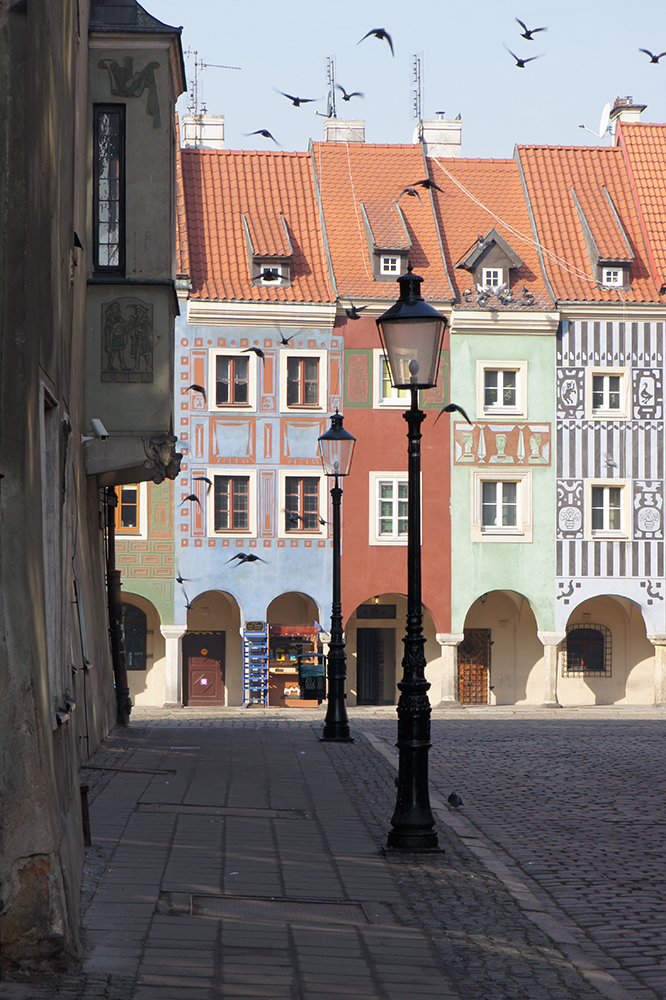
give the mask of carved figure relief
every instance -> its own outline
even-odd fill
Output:
[[[161,128],[161,120],[157,87],[155,76],[155,70],[159,68],[160,64],[154,61],[148,62],[142,70],[134,70],[133,57],[125,56],[121,67],[114,59],[103,59],[98,62],[98,68],[107,70],[109,75],[111,95],[129,98],[136,98],[141,97],[144,91],[148,92],[146,107],[146,113],[153,118],[153,129]]]
[[[551,424],[472,424],[454,423],[454,464],[485,465],[497,464],[510,465],[551,465]]]
[[[102,348],[101,381],[134,382],[153,382],[153,348],[157,338],[153,326],[153,308],[151,304],[134,297],[121,297],[102,305]]]

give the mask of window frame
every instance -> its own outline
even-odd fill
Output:
[[[123,484],[115,488],[118,500],[115,510],[115,533],[118,538],[130,541],[137,539],[146,539],[148,535],[148,490],[149,484],[145,482],[134,484]],[[128,529],[121,526],[122,502],[122,489],[137,489],[137,516],[138,524],[137,529]]]
[[[625,277],[626,269],[621,265],[603,265],[601,268],[601,283],[604,287],[611,288],[620,288],[625,286]],[[618,275],[619,280],[607,280],[610,274]]]
[[[217,465],[207,469],[205,474],[213,482],[213,486],[207,490],[206,503],[206,533],[208,538],[240,538],[244,539],[257,537],[257,470],[242,466]],[[221,477],[233,479],[239,478],[248,479],[248,529],[231,528],[223,529],[215,529],[215,489],[216,477]]]
[[[603,420],[608,421],[629,420],[631,412],[631,369],[627,367],[601,366],[593,366],[585,369],[585,406],[586,418],[592,420]],[[615,376],[620,376],[620,407],[616,409],[593,407],[594,376],[601,376],[608,378]]]
[[[487,469],[471,470],[470,481],[471,498],[470,509],[470,533],[472,542],[532,542],[533,533],[532,514],[532,470]],[[517,483],[516,512],[516,526],[483,526],[483,483]]]
[[[92,264],[94,273],[124,275],[126,266],[126,111],[124,104],[99,103],[93,105],[93,139],[92,156],[93,176],[92,203],[93,256]],[[100,167],[99,146],[100,122],[102,114],[119,114],[118,194],[118,264],[100,264],[100,248],[109,244],[100,244],[99,236],[100,224],[100,206],[103,199],[100,198]]]
[[[481,267],[481,285],[484,290],[496,291],[506,283],[506,279],[504,273],[505,269],[503,267],[493,266]],[[487,282],[487,275],[496,273],[498,279],[496,284]]]
[[[328,521],[328,512],[329,508],[328,499],[328,479],[323,472],[318,471],[316,466],[296,466],[286,469],[279,469],[279,496],[277,534],[280,539],[301,539],[325,538],[328,534],[328,524],[323,525],[318,522],[317,529],[304,529],[296,525],[287,531],[286,522],[286,482],[287,478],[306,479],[317,479],[319,484],[318,493],[318,515]]]
[[[388,366],[387,358],[381,348],[373,348],[373,408],[381,409],[386,408],[399,408],[406,411],[410,406],[410,395],[408,389],[398,389],[392,386],[389,379],[389,388],[391,395],[387,397],[383,396],[384,379],[383,375],[384,365]],[[404,394],[401,398],[400,393]]]
[[[371,470],[369,474],[369,531],[368,542],[370,546],[390,546],[407,547],[407,535],[388,538],[379,534],[379,519],[380,515],[379,498],[379,482],[391,480],[397,483],[408,483],[408,472],[403,470],[397,471],[383,471]]]
[[[608,627],[600,624],[588,622],[576,622],[567,625],[565,639],[561,646],[560,657],[561,673],[562,677],[612,677],[612,633]],[[589,669],[579,666],[570,668],[568,662],[569,654],[568,645],[569,635],[580,630],[595,631],[601,633],[603,640],[603,670]]]
[[[528,361],[502,360],[491,360],[479,359],[477,363],[476,393],[477,399],[477,419],[485,420],[500,417],[521,417],[527,419],[528,414],[527,389]],[[516,406],[498,405],[485,407],[485,377],[487,371],[495,371],[502,372],[511,371],[516,372]]]
[[[208,407],[210,411],[231,413],[246,412],[254,412],[257,408],[257,367],[258,357],[252,352],[245,352],[241,349],[232,349],[217,349],[210,352],[210,368],[208,384]],[[217,358],[242,358],[248,360],[248,403],[217,403]]]
[[[306,414],[326,410],[328,383],[328,352],[324,350],[297,351],[287,350],[279,351],[280,367],[280,411],[287,413],[302,413]],[[318,398],[316,404],[287,404],[288,380],[288,360],[295,358],[306,360],[318,359]]]
[[[608,540],[627,540],[631,538],[631,480],[614,478],[596,478],[585,480],[585,515],[584,519],[585,533],[585,539],[589,541]],[[592,490],[596,487],[606,489],[617,488],[621,490],[620,514],[621,522],[619,529],[597,528],[592,528]]]

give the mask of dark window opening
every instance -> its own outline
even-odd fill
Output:
[[[147,640],[147,621],[146,614],[138,608],[130,604],[122,603],[125,638],[127,670],[147,670],[147,654],[146,650]]]
[[[234,405],[239,406],[248,404],[249,398],[248,385],[249,359],[232,356],[218,356],[216,360],[216,406]]]
[[[94,268],[98,271],[124,272],[125,259],[125,110],[123,105],[94,107],[93,140],[93,222]]]
[[[612,659],[611,652],[611,634],[609,629],[602,625],[586,623],[585,625],[568,625],[565,645],[563,652],[563,673],[568,675],[575,674],[590,676],[610,676]]]

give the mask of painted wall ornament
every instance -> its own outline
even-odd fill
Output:
[[[634,369],[633,374],[633,405],[632,409],[634,419],[661,419],[663,415],[663,377],[660,369],[653,368],[649,369]]]
[[[101,382],[153,382],[153,348],[157,338],[153,326],[153,308],[151,304],[134,297],[120,297],[102,305]]]
[[[557,534],[558,538],[574,539],[583,537],[583,505],[584,485],[582,480],[560,480],[557,484]]]
[[[116,60],[107,58],[98,61],[98,68],[107,70],[109,76],[111,95],[128,98],[139,98],[147,91],[146,113],[153,118],[153,129],[161,128],[161,120],[155,72],[160,66],[159,62],[149,61],[142,70],[134,71],[133,57],[125,55],[121,67]]]
[[[456,465],[551,465],[551,424],[478,424],[454,423],[454,461]]]
[[[572,369],[557,369],[557,376],[558,415],[570,418],[580,417],[584,416],[584,369],[580,368]]]
[[[663,483],[659,481],[635,481],[634,486],[633,506],[634,512],[634,538],[663,540]]]

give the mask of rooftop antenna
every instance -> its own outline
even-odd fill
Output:
[[[240,70],[241,67],[215,64],[208,64],[203,61],[198,59],[198,51],[189,48],[185,51],[185,55],[194,55],[194,69],[192,89],[189,96],[191,101],[188,110],[196,119],[200,119],[206,112],[206,108],[204,103],[199,101],[199,76],[202,71],[207,68],[219,68],[233,70]]]
[[[413,54],[412,67],[412,81],[414,85],[412,93],[412,118],[416,119],[418,123],[417,128],[419,142],[423,140],[422,111],[421,67],[423,54]]]
[[[335,76],[335,58],[329,56],[327,59],[327,82],[328,86],[327,109],[327,117],[332,118],[337,118],[335,98],[335,91],[336,87]]]
[[[602,111],[599,126],[599,131],[595,132],[584,125],[578,127],[600,138],[604,137],[608,133],[612,133],[612,129],[609,124],[611,106],[609,101],[604,107]]]

